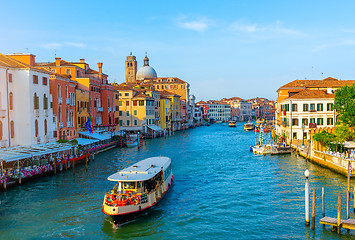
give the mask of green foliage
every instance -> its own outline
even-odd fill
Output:
[[[78,143],[79,142],[75,139],[74,139],[69,142],[73,145],[77,145]]]
[[[334,135],[323,130],[321,133],[314,134],[313,136],[313,140],[319,142],[322,146],[326,146],[330,144],[331,142],[335,140],[335,136]]]
[[[350,86],[346,85],[339,89],[335,92],[335,97],[334,108],[337,112],[338,116],[338,121],[341,123],[350,127],[355,127],[355,86],[354,84]]]
[[[60,139],[56,142],[59,143],[67,143],[69,141],[65,139]]]

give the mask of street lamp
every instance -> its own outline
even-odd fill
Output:
[[[309,206],[310,208],[309,201],[309,195],[310,197],[309,190],[309,177],[310,173],[308,169],[306,169],[304,173],[305,177],[306,177],[305,188],[305,222],[306,226],[309,226],[310,224],[310,217]]]
[[[304,128],[305,128],[304,124],[302,124],[302,147],[304,147]]]

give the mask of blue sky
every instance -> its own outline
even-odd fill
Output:
[[[276,91],[281,85],[296,79],[322,79],[330,76],[341,79],[355,79],[355,13],[355,1],[254,1],[230,0],[210,1],[206,0],[152,1],[65,1],[6,1],[1,3],[0,28],[0,53],[29,52],[37,56],[37,61],[54,61],[54,54],[68,61],[77,61],[81,58],[85,58],[92,68],[97,69],[97,62],[104,62],[103,69],[109,75],[110,81],[124,82],[124,58],[132,51],[138,60],[139,68],[143,63],[144,52],[148,52],[150,63],[161,77],[176,76],[190,83],[191,92],[200,100],[217,99],[236,96],[244,98],[261,97],[276,99]]]

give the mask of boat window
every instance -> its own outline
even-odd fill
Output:
[[[124,182],[123,184],[123,188],[126,189],[135,189],[135,183],[133,182]]]
[[[141,188],[141,183],[139,182],[137,182],[137,189]]]

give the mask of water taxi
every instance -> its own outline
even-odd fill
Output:
[[[244,126],[244,130],[246,131],[250,131],[254,129],[254,124],[251,122],[247,122],[249,123],[245,123]]]
[[[108,177],[108,180],[116,183],[112,190],[106,193],[103,201],[102,212],[112,217],[115,224],[121,223],[138,215],[155,205],[165,194],[172,184],[173,179],[173,175],[171,167],[171,159],[167,157],[151,157],[143,160]]]
[[[228,126],[231,127],[236,127],[236,123],[237,125],[236,121],[229,121]]]
[[[126,143],[126,145],[128,148],[137,147],[138,145],[138,140],[133,141],[135,140],[128,140]]]

